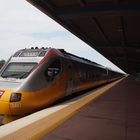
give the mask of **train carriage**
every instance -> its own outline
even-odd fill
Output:
[[[25,115],[48,106],[50,105],[59,99],[82,90],[83,90],[103,84],[121,78],[122,74],[109,70],[102,66],[88,60],[68,53],[63,50],[59,49],[50,48],[44,49],[45,48],[40,49],[36,48],[37,49],[25,49],[17,51],[14,55],[10,57],[10,58],[1,70],[0,75],[0,114],[6,116],[11,117],[19,115]]]

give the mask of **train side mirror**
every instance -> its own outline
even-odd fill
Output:
[[[61,64],[60,60],[56,60],[51,63],[50,64],[47,68],[45,72],[45,76],[47,81],[49,82],[53,81],[56,76],[60,73],[61,68]]]
[[[54,70],[50,68],[48,68],[46,72],[46,75],[47,81],[52,81],[54,79],[55,73],[54,75]]]

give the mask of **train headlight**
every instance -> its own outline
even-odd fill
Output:
[[[10,98],[10,102],[17,102],[21,100],[21,93],[12,93]]]

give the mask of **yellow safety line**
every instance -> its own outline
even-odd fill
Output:
[[[124,78],[122,79],[117,81],[110,84],[99,89],[94,92],[93,91],[88,93],[88,94],[81,98],[76,101],[73,101],[73,103],[69,103],[71,104],[65,107],[62,107],[62,109],[58,110],[55,112],[47,116],[46,117],[43,113],[43,117],[41,117],[34,121],[34,118],[37,116],[34,116],[34,114],[31,115],[16,121],[11,123],[7,124],[7,126],[1,126],[4,128],[0,128],[0,140],[25,140],[32,139],[34,140],[39,139],[50,132],[63,123],[79,111],[80,109],[94,100],[105,92],[111,88],[119,82],[124,79]],[[7,134],[3,134],[6,130]],[[30,124],[29,120],[32,119]],[[37,112],[40,113],[41,113],[41,111]],[[18,130],[16,127],[19,127]],[[8,130],[10,131],[8,134]],[[15,130],[14,129],[13,127],[15,127]],[[60,107],[62,106],[60,105],[59,105]],[[24,125],[23,126],[23,127],[20,126]],[[10,130],[13,129],[13,131]],[[26,122],[27,124],[24,123]],[[47,112],[47,109],[46,110]],[[23,123],[25,124],[22,124]]]
[[[59,126],[74,115],[78,112],[79,112],[81,108],[82,108],[88,104],[89,104],[102,94],[107,91],[123,79],[122,79],[118,81],[117,81],[102,88],[97,91],[96,90],[93,95],[91,92],[90,94],[86,96],[81,99],[79,99],[76,103],[72,104],[69,106],[57,112],[55,113],[57,114],[52,114],[51,118],[49,119],[53,122],[49,122],[48,126],[48,128],[44,131],[43,131],[39,134],[33,137],[33,139],[37,139],[37,140],[41,138],[42,136],[46,135],[51,131],[55,129],[55,128]],[[52,125],[49,126],[49,124],[50,124]]]

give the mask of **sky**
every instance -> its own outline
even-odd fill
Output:
[[[64,49],[70,53],[86,58],[90,60],[98,63],[104,66],[112,69],[116,71],[122,71],[109,61],[88,45],[75,36],[43,13],[29,3],[25,0],[3,0],[5,1],[1,1],[0,8],[0,60],[3,59],[7,60],[13,53],[20,49],[35,47],[37,46],[41,48],[42,47],[47,47],[60,48]]]

